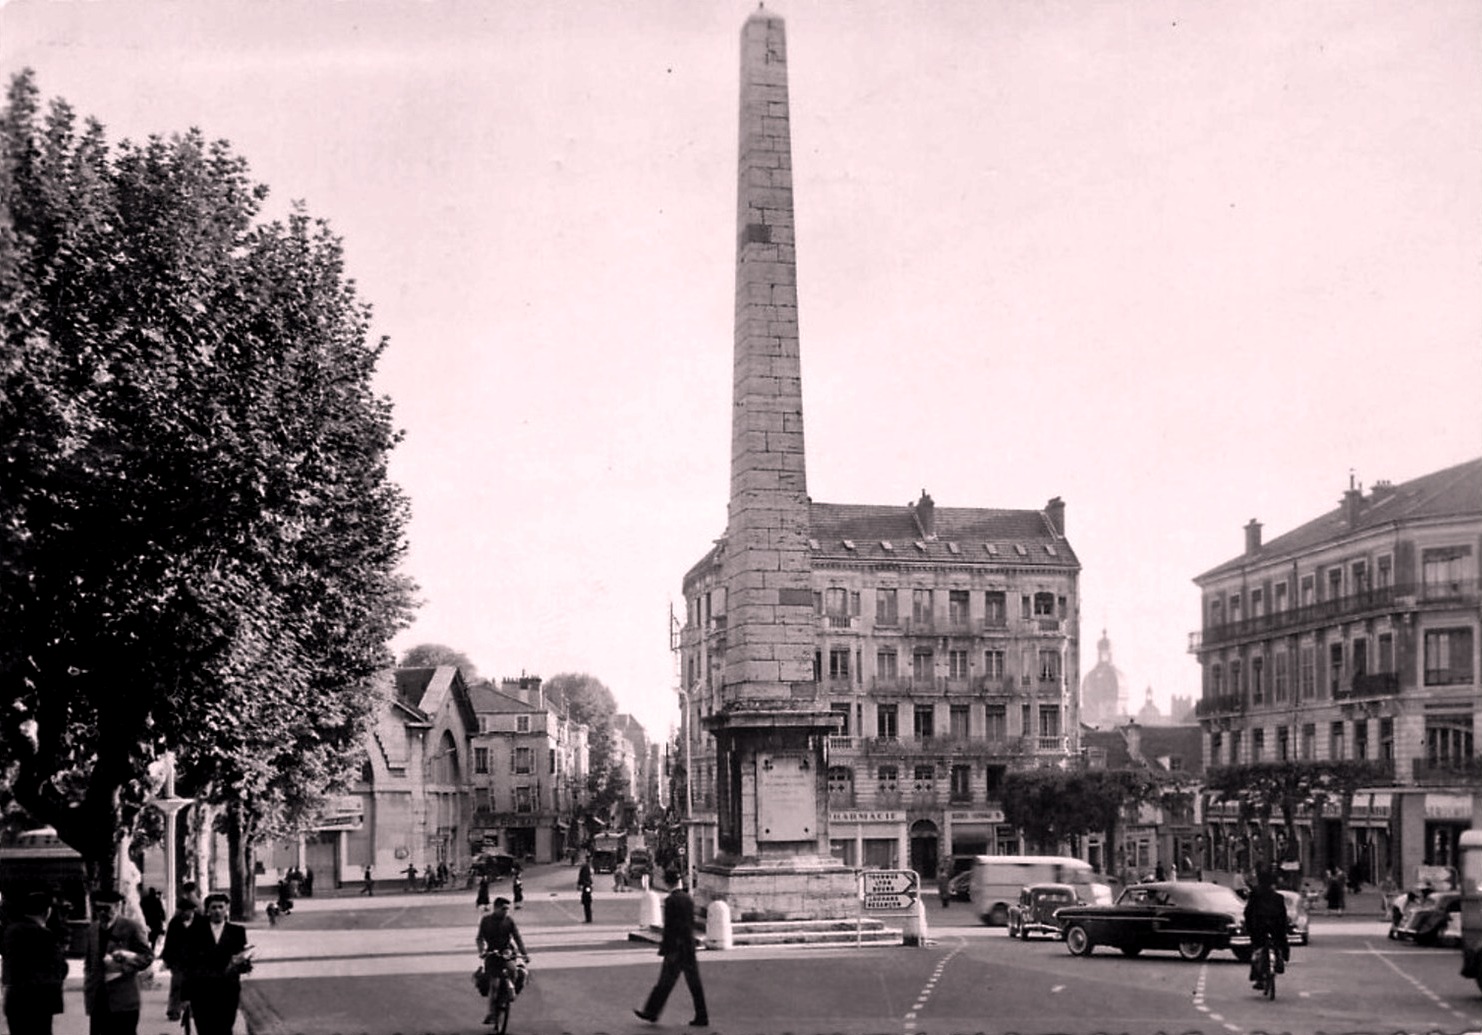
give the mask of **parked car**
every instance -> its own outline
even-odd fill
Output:
[[[1417,897],[1405,905],[1398,920],[1392,923],[1389,932],[1390,939],[1412,941],[1418,945],[1459,945],[1461,940],[1460,922],[1461,894],[1455,891],[1438,891]]]
[[[969,868],[953,876],[949,882],[949,890],[952,899],[956,901],[971,901],[971,883],[972,873]]]
[[[1303,892],[1296,890],[1281,890],[1280,893],[1286,904],[1288,923],[1288,938],[1290,942],[1306,946],[1310,943],[1309,922],[1309,900]]]
[[[1056,915],[1070,954],[1087,957],[1098,944],[1116,948],[1129,957],[1147,950],[1176,951],[1182,958],[1192,961],[1204,960],[1212,950],[1230,950],[1241,962],[1249,961],[1253,948],[1243,925],[1244,903],[1230,887],[1207,882],[1177,881],[1130,884],[1112,905],[1078,905],[1061,908]]]
[[[1017,902],[1009,905],[1008,936],[1028,940],[1032,932],[1059,938],[1060,929],[1056,916],[1057,911],[1066,906],[1082,903],[1074,886],[1058,883],[1038,883],[1024,887]]]

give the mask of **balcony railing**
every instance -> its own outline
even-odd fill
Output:
[[[1333,696],[1340,700],[1373,696],[1392,696],[1399,693],[1400,689],[1398,675],[1394,673],[1365,673],[1353,675],[1349,688],[1340,687]]]
[[[1219,715],[1243,713],[1246,709],[1246,702],[1241,694],[1221,694],[1201,698],[1195,705],[1195,711],[1196,717],[1201,718]]]
[[[1066,738],[1062,736],[1042,736],[1034,737],[1036,750],[1041,753],[1048,752],[1064,752],[1066,748]]]
[[[1427,759],[1417,758],[1412,760],[1412,772],[1414,781],[1417,785],[1430,786],[1453,784],[1461,784],[1471,786],[1482,784],[1482,759],[1474,757],[1452,759]]]
[[[859,620],[848,615],[827,613],[820,616],[822,626],[831,629],[847,629],[856,628]]]
[[[1190,653],[1229,643],[1295,629],[1302,626],[1379,611],[1409,610],[1419,606],[1475,606],[1479,601],[1477,580],[1459,580],[1443,583],[1419,583],[1373,588],[1336,598],[1257,616],[1207,626],[1189,635]]]

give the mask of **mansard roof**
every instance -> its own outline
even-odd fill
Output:
[[[933,535],[925,536],[914,505],[833,504],[809,501],[809,553],[815,561],[889,560],[901,563],[968,564],[996,564],[1015,568],[1032,567],[1065,571],[1080,570],[1079,560],[1067,540],[1055,531],[1044,511],[933,506]],[[722,538],[686,573],[685,582],[719,565],[725,547]]]
[[[1343,501],[1322,515],[1264,544],[1252,553],[1239,555],[1192,580],[1197,584],[1234,572],[1264,565],[1278,559],[1305,554],[1337,541],[1384,527],[1428,520],[1465,517],[1482,518],[1482,458],[1477,458],[1392,486],[1382,481],[1361,499],[1356,521],[1350,523],[1347,506]]]

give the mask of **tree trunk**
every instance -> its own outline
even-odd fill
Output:
[[[253,863],[252,824],[240,802],[233,802],[227,806],[227,828],[229,863],[230,897],[230,912],[233,920],[246,921],[255,918],[255,880]]]

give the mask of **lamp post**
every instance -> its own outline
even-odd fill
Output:
[[[694,879],[695,851],[693,817],[693,775],[691,757],[691,738],[692,718],[690,712],[691,694],[682,687],[677,687],[676,691],[682,699],[682,728],[685,776],[685,831],[686,847],[685,886],[692,894],[695,888]]]
[[[161,794],[150,803],[162,812],[165,820],[163,853],[165,886],[168,903],[172,903],[180,891],[176,871],[176,850],[175,833],[177,812],[194,803],[194,798],[178,797],[175,793],[175,763],[173,752],[166,752],[163,757],[164,776]]]

